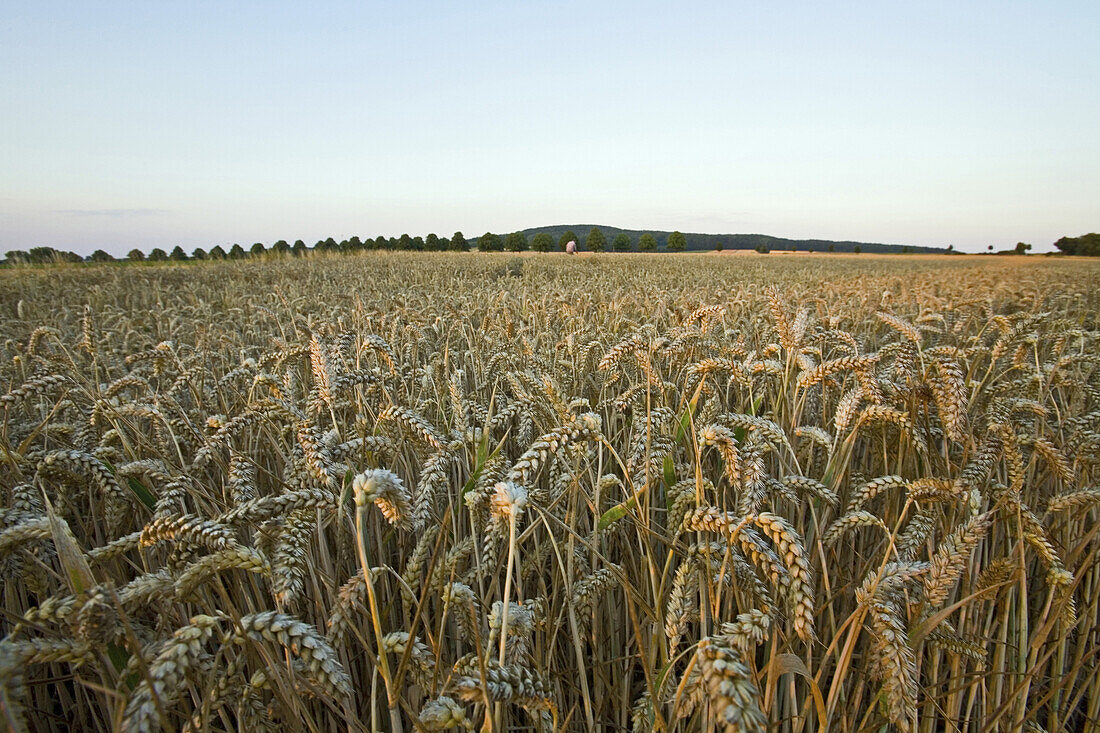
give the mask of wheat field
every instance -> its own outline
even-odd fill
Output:
[[[0,271],[0,566],[3,570],[0,711],[11,730],[332,731],[388,730],[1052,731],[1100,729],[1100,524],[1100,265],[1083,261],[960,257],[532,256],[377,253],[203,265],[28,268]]]

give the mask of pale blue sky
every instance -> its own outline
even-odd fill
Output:
[[[1028,241],[1042,249],[1056,238],[1100,229],[1100,2],[953,2],[684,2],[446,3],[136,2],[10,3],[0,19],[0,250],[45,245],[81,252],[200,246],[333,237],[496,231],[562,223],[906,243],[976,250]]]

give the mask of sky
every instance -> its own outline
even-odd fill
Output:
[[[559,224],[593,223],[628,228],[884,242],[984,251],[1025,241],[1046,252],[1054,240],[1100,229],[1100,1],[1033,2],[550,2],[146,2],[11,2],[0,17],[0,252],[43,245],[82,253],[265,242],[463,231],[466,236]]]

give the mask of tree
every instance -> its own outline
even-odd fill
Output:
[[[592,227],[585,239],[585,248],[592,252],[603,252],[606,247],[606,239],[603,233],[596,227]]]
[[[29,253],[21,250],[11,250],[6,252],[5,256],[6,258],[6,263],[10,265],[17,265],[29,263]]]
[[[554,241],[552,236],[548,233],[544,232],[539,232],[531,239],[531,249],[538,252],[549,252],[554,246]]]
[[[216,260],[223,260],[227,259],[227,254],[223,247],[218,244],[209,251],[209,259]]]
[[[451,238],[450,248],[455,251],[469,251],[470,247],[462,232],[460,231],[456,231]]]
[[[30,262],[34,264],[44,264],[50,262],[53,257],[55,250],[51,247],[38,246],[30,248],[28,253]]]
[[[771,251],[766,244],[760,243],[755,249],[756,252],[763,254],[767,254]]]
[[[573,230],[567,230],[559,237],[558,244],[559,251],[565,251],[567,243],[571,241],[578,242],[579,238]]]
[[[503,240],[497,235],[490,232],[487,232],[478,238],[477,246],[479,251],[487,252],[494,251],[503,251]]]
[[[715,251],[718,252],[722,252],[724,248],[724,244],[721,240],[717,240],[715,244]]]
[[[398,240],[397,248],[401,250],[411,250],[413,247],[413,239],[409,234],[405,233],[406,234],[402,234]]]
[[[669,235],[666,247],[667,251],[674,252],[683,252],[686,248],[686,238],[680,231],[674,231]]]
[[[615,237],[612,243],[612,249],[617,252],[625,252],[632,251],[634,246],[631,237],[624,232],[620,232]]]
[[[234,243],[229,252],[229,259],[244,259],[247,255],[243,248],[237,243]]]
[[[272,252],[285,256],[291,253],[291,246],[284,240],[278,240],[271,248]]]
[[[91,254],[87,259],[91,262],[113,262],[116,260],[112,255],[101,249],[98,249]]]
[[[208,256],[206,251],[201,247],[195,249],[192,254],[191,259],[200,261],[206,260]]]
[[[349,251],[355,252],[363,249],[363,243],[359,236],[353,236],[348,240],[347,249]]]
[[[39,246],[37,247],[32,247],[27,254],[30,262],[36,264],[52,264],[70,262],[82,262],[83,258],[73,252],[57,250],[51,247],[45,246]]]
[[[901,250],[901,254],[910,254],[911,250],[909,246],[903,246]]]
[[[250,250],[251,255],[255,257],[259,257],[265,254],[266,251],[263,243],[258,242],[253,244]]]
[[[949,253],[953,253],[954,252],[954,248],[953,244],[951,244],[947,247],[946,251]]]
[[[291,250],[294,255],[299,257],[305,255],[308,249],[303,240],[299,239],[294,242],[291,248]]]
[[[1021,255],[1025,255],[1028,251],[1032,249],[1032,245],[1022,242],[1018,242],[1015,247],[1015,254]]]
[[[657,250],[657,242],[654,236],[649,233],[643,233],[639,239],[638,246],[639,251],[646,252],[653,252]]]
[[[858,254],[862,253],[862,249],[860,245],[855,245],[853,249],[854,253]]]
[[[168,255],[163,249],[159,248],[155,248],[148,254],[148,261],[168,261]]]
[[[130,251],[127,256],[127,259],[132,262],[140,262],[145,260],[145,254],[140,250],[135,248]]]
[[[1100,234],[1096,233],[1090,233],[1075,237],[1062,237],[1054,243],[1055,247],[1065,254],[1069,255],[1086,256],[1100,256]]]
[[[169,255],[169,259],[173,261],[187,261],[188,257],[184,250],[180,246],[176,245],[173,249]]]
[[[417,236],[412,239],[411,247],[413,251],[423,251],[425,248],[425,243],[423,237]]]
[[[429,234],[425,239],[425,249],[428,251],[439,251],[442,247],[440,238],[434,232]]]
[[[828,252],[832,253],[836,252],[836,248],[834,243],[830,243],[827,248]]]
[[[505,247],[508,251],[517,252],[526,251],[528,248],[528,241],[526,235],[520,231],[516,231],[507,235],[505,242]]]

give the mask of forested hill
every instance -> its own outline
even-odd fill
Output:
[[[893,244],[822,240],[816,239],[796,240],[760,234],[716,234],[684,233],[686,241],[686,250],[714,250],[719,242],[725,250],[755,250],[762,247],[769,250],[788,251],[794,248],[800,251],[822,251],[853,252],[857,246],[863,252],[881,252],[944,253],[946,249],[940,248]],[[640,235],[648,233],[654,236],[660,249],[664,250],[671,231],[633,230],[601,225],[579,224],[575,225],[559,225],[531,228],[522,231],[529,239],[539,232],[549,233],[556,242],[567,231],[575,232],[582,249],[586,237],[594,225],[601,230],[606,238],[609,252],[613,240],[620,233],[624,233],[631,238],[636,250]]]

